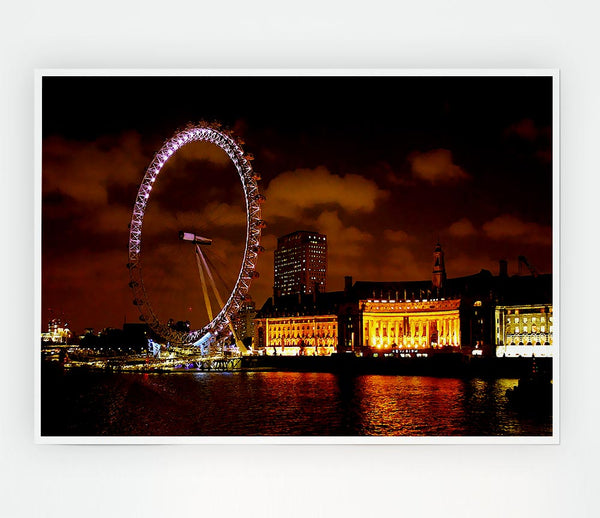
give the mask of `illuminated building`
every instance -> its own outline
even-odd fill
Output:
[[[69,339],[72,338],[72,333],[68,327],[68,325],[66,322],[63,326],[60,318],[54,318],[49,321],[48,326],[48,331],[41,334],[42,341],[46,343],[61,344],[67,344]]]
[[[371,355],[421,356],[443,352],[459,352],[470,355],[498,355],[498,336],[512,336],[509,344],[504,337],[501,345],[514,348],[501,352],[507,355],[525,354],[514,347],[529,347],[528,342],[532,339],[531,347],[537,347],[535,355],[545,355],[546,333],[548,345],[552,345],[551,328],[547,321],[542,325],[540,315],[526,317],[535,319],[535,332],[531,326],[515,328],[513,315],[507,331],[500,331],[494,323],[499,322],[498,310],[508,312],[510,308],[535,308],[551,320],[552,275],[507,276],[507,261],[500,260],[499,274],[495,276],[487,269],[473,275],[447,279],[442,248],[438,243],[434,249],[432,278],[428,280],[382,282],[359,281],[352,284],[352,277],[346,277],[344,291],[270,298],[257,314],[254,347],[269,354],[321,354],[318,349],[307,349],[307,344],[315,348],[315,336],[328,338],[323,354],[332,352]],[[336,340],[330,350],[331,338]]]
[[[269,355],[329,355],[340,350],[340,344],[347,350],[363,353],[407,352],[411,351],[460,349],[461,341],[459,299],[410,301],[382,300],[361,300],[332,305],[331,299],[342,300],[345,292],[334,292],[321,295],[322,299],[330,296],[330,305],[318,300],[315,305],[289,304],[286,308],[264,307],[257,316],[255,327],[255,348]]]
[[[261,319],[257,325],[257,345],[268,355],[290,355],[294,356],[305,355],[332,355],[337,349],[338,334],[337,330],[338,324],[337,315],[306,315],[308,316],[285,317],[278,317]]]
[[[538,357],[553,356],[553,311],[551,303],[546,305],[522,305],[498,306],[495,311],[496,347],[496,357],[529,357],[534,356]]]
[[[461,343],[459,307],[460,299],[440,300],[434,300],[417,301],[373,300],[360,301],[362,324],[362,333],[364,346],[373,349],[411,349],[459,347]]]
[[[343,300],[344,292],[320,293],[315,292],[310,295],[294,295],[269,299],[257,314],[255,321],[254,342],[254,348],[259,350],[268,355],[330,355],[337,351],[338,337],[338,314],[340,304]]]
[[[460,293],[453,296],[444,296],[450,291],[447,284],[443,249],[437,242],[433,255],[432,281],[385,282],[357,282],[353,287],[351,277],[346,278],[345,292],[349,295],[348,302],[342,309],[340,317],[340,351],[351,351],[364,354],[380,354],[419,355],[439,351],[460,351],[462,344],[462,323],[466,314]],[[466,331],[465,336],[470,340],[470,335]]]
[[[278,238],[278,244],[274,254],[274,296],[279,297],[294,294],[310,294],[317,291],[323,294],[326,290],[327,262],[327,240],[325,235],[308,231],[298,231]]]

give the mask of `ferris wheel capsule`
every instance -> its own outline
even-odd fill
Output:
[[[212,239],[211,239],[191,233],[180,231],[179,234],[179,239],[185,241],[191,242],[195,244],[208,245],[212,244]]]

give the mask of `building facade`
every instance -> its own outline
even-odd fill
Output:
[[[497,306],[495,312],[496,334],[496,357],[549,357],[554,355],[553,334],[553,310],[551,304],[532,304],[525,305]]]
[[[298,231],[278,238],[278,244],[274,254],[274,297],[278,297],[295,294],[311,294],[315,292],[324,293],[327,287],[326,279],[327,275],[327,239],[325,235],[308,231]]]
[[[362,355],[422,356],[442,352],[460,352],[467,355],[497,356],[552,355],[552,274],[508,277],[506,260],[500,261],[499,274],[494,276],[488,269],[465,277],[446,278],[443,247],[438,243],[434,249],[432,279],[417,281],[360,281],[353,283],[351,277],[346,277],[344,291],[280,296],[269,299],[257,314],[254,342],[256,348],[268,354],[315,354],[352,353]]]
[[[256,347],[267,355],[290,356],[327,356],[336,352],[338,340],[338,320],[337,315],[330,315],[312,315],[262,318],[257,320],[255,335],[256,335]]]
[[[344,304],[339,314],[339,352],[353,352],[359,354],[384,354],[409,355],[419,353],[460,350],[461,344],[461,299],[390,300],[386,299],[359,299]]]
[[[352,352],[363,355],[380,354],[396,354],[460,350],[461,338],[460,299],[446,300],[399,301],[391,300],[362,300],[346,302],[324,314],[314,307],[288,307],[291,311],[274,311],[262,310],[256,318],[254,345],[256,349],[268,355],[330,355],[337,352]],[[330,294],[342,298],[343,292],[335,292]]]
[[[460,317],[459,312],[460,300],[387,301],[373,300],[359,301],[361,309],[362,329],[364,345],[372,349],[382,350],[460,347],[461,342],[460,331]]]

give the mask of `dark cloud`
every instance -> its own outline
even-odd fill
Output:
[[[552,159],[552,129],[550,125],[538,125],[532,118],[525,118],[508,126],[504,132],[507,138],[519,139],[530,145],[530,151],[534,157],[543,163],[550,164]]]
[[[527,118],[519,121],[509,126],[506,131],[506,134],[510,136],[514,135],[520,138],[531,141],[535,141],[540,134],[540,129],[537,127],[532,119]]]

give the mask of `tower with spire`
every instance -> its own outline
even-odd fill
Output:
[[[438,293],[445,287],[446,281],[446,274],[444,260],[444,253],[438,239],[438,242],[435,247],[433,255],[433,268],[432,281],[433,287]]]

